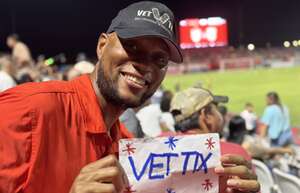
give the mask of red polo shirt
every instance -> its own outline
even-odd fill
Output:
[[[118,151],[118,140],[123,137],[132,137],[118,121],[113,125],[110,137],[104,123],[103,116],[89,77],[86,75],[69,82],[58,81],[54,81],[39,83],[31,83],[19,86],[1,93],[0,94],[0,193],[68,193],[72,183],[82,167],[107,155]]]

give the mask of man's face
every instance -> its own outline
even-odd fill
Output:
[[[152,96],[161,83],[165,75],[169,58],[169,51],[167,46],[162,39],[154,37],[144,37],[129,39],[120,39],[115,32],[109,35],[103,34],[100,37],[97,52],[100,63],[100,65],[97,70],[97,84],[101,93],[106,100],[110,103],[121,106],[126,108],[131,107],[136,107],[140,105]]]
[[[207,125],[207,127],[210,133],[217,133],[221,132],[223,128],[224,122],[223,118],[221,114],[218,110],[216,105],[212,103],[208,105],[210,106],[208,107],[206,107],[210,109],[209,112],[205,113],[205,121]]]

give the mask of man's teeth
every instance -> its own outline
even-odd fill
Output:
[[[145,85],[145,80],[141,79],[137,77],[132,76],[127,74],[125,74],[125,78],[136,83],[141,85]]]

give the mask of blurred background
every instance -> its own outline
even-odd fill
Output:
[[[256,139],[261,139],[256,136],[261,120],[268,105],[266,95],[270,92],[276,93],[280,98],[280,103],[284,108],[288,109],[286,117],[290,124],[289,129],[292,133],[293,142],[281,146],[284,148],[273,154],[270,147],[266,145],[262,154],[270,156],[257,157],[249,151],[253,158],[259,159],[270,168],[278,166],[285,174],[273,179],[264,166],[256,163],[259,179],[265,183],[261,193],[279,192],[278,183],[274,184],[274,179],[290,179],[281,177],[288,173],[295,177],[300,175],[300,155],[296,156],[299,151],[300,139],[300,24],[300,0],[281,1],[255,0],[229,0],[225,1],[211,0],[207,1],[195,0],[188,0],[180,1],[159,1],[165,3],[175,13],[179,34],[178,39],[185,61],[181,64],[170,63],[167,75],[162,85],[149,102],[140,109],[135,109],[130,112],[137,122],[140,130],[135,132],[137,128],[133,128],[135,137],[150,136],[155,137],[165,132],[175,132],[175,121],[169,113],[171,99],[173,94],[195,85],[208,89],[216,94],[229,96],[229,103],[220,110],[223,114],[225,120],[224,129],[221,134],[225,140],[230,138],[230,123],[240,116],[246,121],[252,124],[251,129],[247,128],[248,134]],[[53,80],[70,80],[80,75],[92,72],[97,61],[95,51],[99,35],[106,31],[111,21],[122,8],[136,1],[119,0],[0,0],[0,92],[17,85],[29,82],[39,82]],[[298,179],[286,182],[292,182],[297,185],[283,186],[286,191],[300,184]],[[151,117],[153,124],[144,121],[147,116]],[[300,190],[292,189],[290,193],[299,192]],[[297,151],[289,149],[291,144]],[[157,126],[155,135],[152,128]],[[274,160],[279,153],[280,158]],[[151,125],[150,131],[147,126]]]
[[[184,63],[178,66],[171,63],[169,70],[169,74],[164,83],[164,87],[173,90],[177,87],[182,89],[192,85],[199,81],[206,87],[218,93],[224,93],[230,96],[230,110],[239,112],[243,109],[245,102],[251,102],[255,104],[255,108],[258,114],[262,113],[265,102],[263,98],[268,91],[277,91],[282,97],[283,102],[290,107],[292,125],[300,126],[300,107],[298,109],[300,89],[297,89],[300,82],[299,67],[300,62],[298,44],[300,48],[299,1],[259,1],[237,0],[219,1],[215,0],[205,1],[169,1],[161,1],[171,8],[176,16],[180,33],[179,39],[184,55]],[[52,68],[41,69],[41,65],[37,65],[39,71],[31,72],[31,76],[16,75],[18,79],[22,78],[26,80],[39,78],[45,80],[56,78],[67,79],[67,73],[76,62],[84,60],[95,63],[95,50],[98,37],[101,32],[105,32],[111,21],[120,9],[135,1],[117,0],[106,1],[88,0],[1,0],[0,5],[0,53],[8,55],[12,51],[7,45],[7,37],[11,34],[18,34],[20,40],[28,46],[32,58],[36,64],[45,63]],[[190,74],[194,75],[184,75],[181,79],[173,78],[172,74]],[[54,71],[62,73],[53,77],[48,74]],[[75,77],[79,72],[73,70],[68,74]],[[205,73],[195,74],[195,72],[208,72],[217,71],[223,73]],[[79,67],[80,71],[87,71],[84,67]],[[42,70],[44,74],[42,78],[38,75]],[[242,69],[242,72],[235,72]]]

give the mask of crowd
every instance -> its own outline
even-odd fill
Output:
[[[276,92],[269,92],[266,96],[266,107],[261,118],[255,114],[253,104],[249,103],[245,103],[245,109],[240,113],[235,113],[229,112],[224,104],[218,104],[228,102],[227,98],[223,96],[215,96],[207,90],[195,87],[182,91],[178,88],[175,96],[171,91],[165,90],[161,87],[155,92],[153,96],[140,107],[136,108],[128,108],[120,117],[120,121],[124,123],[133,136],[138,138],[145,137],[153,137],[216,132],[220,134],[225,144],[221,145],[224,152],[231,153],[236,153],[239,148],[238,154],[264,161],[270,168],[277,167],[285,171],[299,176],[300,170],[289,170],[289,162],[299,162],[299,156],[296,151],[298,147],[293,144],[288,108],[281,103],[279,96]],[[72,80],[81,75],[91,73],[94,69],[94,65],[81,55],[76,64],[72,65],[60,64],[61,65],[54,64],[66,62],[64,56],[60,55],[55,59],[47,59],[40,57],[35,61],[33,60],[28,47],[24,43],[20,41],[17,35],[13,34],[7,38],[7,44],[12,50],[11,54],[4,54],[0,55],[0,62],[1,66],[0,75],[0,91],[28,82],[40,82],[52,80]],[[238,144],[237,148],[228,144]]]
[[[94,68],[94,64],[87,60],[86,56],[82,53],[79,53],[76,59],[76,64],[68,64],[67,60],[64,54],[60,54],[54,57],[46,58],[42,55],[38,56],[36,60],[33,59],[28,46],[20,40],[19,35],[13,34],[8,36],[7,41],[7,46],[11,49],[11,53],[0,53],[0,78],[1,82],[0,87],[0,91],[7,89],[16,85],[28,82],[40,82],[52,80],[71,80],[80,75],[92,72]]]
[[[226,97],[222,96],[214,96],[208,91],[202,88],[197,87],[181,91],[179,87],[174,95],[171,91],[165,90],[161,87],[155,92],[153,96],[140,107],[136,108],[128,108],[120,117],[120,121],[124,123],[127,129],[137,138],[146,137],[152,137],[215,132],[219,133],[223,141],[221,147],[224,152],[231,153],[236,153],[248,157],[248,159],[254,158],[265,162],[270,168],[277,167],[294,175],[300,175],[300,170],[290,170],[289,163],[300,162],[296,150],[299,147],[293,144],[288,108],[280,102],[279,95],[275,92],[271,92],[266,95],[266,107],[262,116],[258,118],[254,111],[254,106],[249,102],[245,104],[245,109],[240,113],[227,112],[226,106],[218,103],[228,102]],[[0,91],[28,82],[40,82],[52,80],[72,80],[81,75],[91,73],[94,69],[94,65],[81,55],[76,64],[72,65],[60,64],[61,65],[54,64],[66,62],[64,56],[60,55],[55,59],[46,59],[40,56],[36,61],[33,60],[28,47],[24,43],[20,41],[17,35],[13,34],[7,38],[7,44],[12,50],[11,54],[4,54],[0,55]],[[238,146],[231,146],[236,143]]]
[[[185,73],[201,71],[221,70],[232,69],[252,69],[256,68],[283,67],[290,67],[298,65],[300,60],[300,53],[299,48],[292,47],[292,48],[277,47],[257,48],[254,50],[249,50],[244,47],[235,48],[233,47],[216,47],[214,48],[191,49],[183,50],[184,61],[183,65],[172,64],[169,69],[169,73]]]
[[[260,159],[270,166],[284,168],[288,172],[288,165],[284,165],[283,159],[298,159],[292,139],[289,120],[288,109],[281,102],[277,92],[271,92],[266,95],[267,104],[263,115],[260,119],[255,115],[252,103],[247,103],[244,111],[239,114],[229,114],[224,104],[230,101],[227,96],[217,96],[198,85],[175,93],[159,87],[166,73],[167,60],[179,63],[183,60],[175,43],[175,35],[170,32],[167,41],[172,44],[166,44],[166,35],[161,35],[161,24],[156,26],[155,22],[142,24],[146,31],[156,30],[156,37],[148,37],[143,33],[129,37],[132,23],[127,23],[121,11],[106,33],[100,35],[97,50],[98,61],[96,65],[81,57],[75,65],[65,65],[65,59],[63,55],[48,59],[41,56],[36,61],[32,57],[29,48],[14,34],[7,37],[7,45],[12,50],[11,54],[0,54],[0,107],[6,110],[2,117],[0,137],[6,138],[0,144],[0,150],[7,153],[7,157],[2,157],[4,164],[0,165],[0,190],[25,190],[30,193],[36,190],[65,192],[71,188],[71,192],[98,192],[95,187],[100,187],[107,192],[121,192],[125,185],[124,175],[117,160],[109,155],[117,152],[117,140],[122,137],[152,137],[209,133],[219,133],[222,138],[221,149],[223,167],[216,168],[215,172],[220,175],[220,193],[236,191],[241,192],[258,192],[259,185],[250,163],[252,158]],[[141,6],[148,7],[151,2],[141,2],[128,7],[123,11],[135,10]],[[122,20],[128,27],[126,33],[119,28],[117,20]],[[171,10],[156,2],[155,4],[172,16]],[[119,79],[117,81],[115,70],[122,66]],[[65,179],[58,183],[54,180],[58,176]],[[46,82],[37,84],[23,84],[27,82]],[[23,85],[14,89],[9,89],[19,84]],[[51,80],[66,80],[66,82],[58,81],[47,82]],[[82,130],[89,133],[81,136]],[[138,47],[143,54],[137,54]],[[64,65],[54,65],[58,61]],[[134,62],[121,63],[128,60]],[[146,61],[147,65],[138,61]],[[170,25],[165,25],[167,31]],[[27,179],[32,181],[27,185]],[[91,77],[84,75],[91,73]]]

